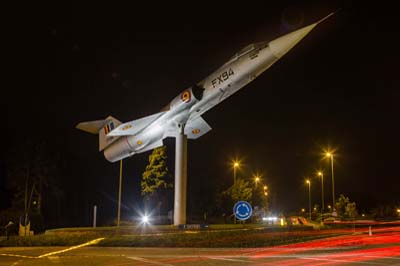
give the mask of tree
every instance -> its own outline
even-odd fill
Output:
[[[250,185],[249,182],[239,178],[240,179],[237,179],[235,184],[230,187],[226,190],[221,192],[218,196],[218,200],[217,201],[220,209],[225,213],[231,213],[233,207],[236,202],[241,200],[246,201],[250,201],[252,198],[253,193]]]
[[[341,194],[335,205],[338,215],[342,217],[347,217],[352,218],[356,216],[357,212],[356,207],[356,203],[354,202],[350,202],[350,199],[342,194]]]
[[[355,202],[351,202],[353,203],[348,203],[345,208],[345,216],[353,218],[357,215],[356,204]]]
[[[58,173],[57,169],[59,162],[59,157],[54,155],[55,153],[50,151],[47,142],[43,141],[33,141],[28,139],[15,145],[15,148],[8,158],[8,165],[7,182],[8,188],[14,195],[11,208],[3,213],[1,216],[8,217],[18,224],[18,218],[15,216],[23,217],[22,222],[32,220],[32,224],[31,228],[35,231],[40,231],[44,230],[44,221],[42,215],[43,203],[44,195],[56,188],[54,180]]]
[[[166,152],[166,147],[162,146],[153,150],[149,157],[149,162],[145,170],[142,175],[141,186],[141,193],[144,198],[146,207],[152,207],[149,205],[154,205],[154,201],[158,201],[157,205],[160,213],[160,209],[162,202],[162,191],[173,186],[167,179],[169,176],[168,169],[166,161],[167,157]]]
[[[238,179],[234,185],[232,186],[226,191],[233,201],[236,202],[240,200],[246,201],[250,201],[252,197],[252,189],[249,183],[249,181],[246,181],[242,179]]]
[[[342,193],[337,200],[335,204],[335,208],[338,215],[343,217],[345,212],[345,206],[350,202],[348,197],[345,197]]]

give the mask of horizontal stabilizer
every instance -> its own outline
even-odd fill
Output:
[[[200,137],[205,134],[211,130],[211,128],[208,124],[203,118],[199,116],[199,117],[191,121],[188,121],[188,122],[185,127],[185,134],[187,135],[188,139],[196,139]]]
[[[99,135],[99,149],[100,151],[104,149],[116,140],[119,138],[109,137],[106,135],[115,128],[122,124],[121,123],[121,122],[115,118],[109,115],[106,119],[84,122],[79,123],[76,127],[76,128],[84,131],[89,133]]]
[[[108,133],[107,137],[118,136],[124,136],[135,135],[137,134],[149,125],[159,117],[166,112],[160,112],[155,114],[131,121],[120,125],[109,133]]]
[[[76,125],[76,128],[89,133],[97,135],[102,128],[107,124],[112,121],[117,125],[114,126],[117,126],[121,124],[121,122],[115,118],[111,116],[109,116],[105,119],[92,121],[82,122]]]

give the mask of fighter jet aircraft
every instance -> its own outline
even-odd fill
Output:
[[[163,145],[163,138],[174,137],[182,131],[190,139],[196,139],[209,132],[211,128],[201,115],[233,94],[255,79],[289,51],[315,27],[321,22],[333,14],[333,13],[315,23],[299,29],[268,42],[253,43],[243,48],[233,56],[223,65],[210,75],[195,85],[185,90],[177,96],[165,107],[158,113],[125,123],[119,121],[111,116],[101,120],[78,123],[77,128],[90,133],[99,135],[99,150],[104,152],[105,158],[111,162],[115,162],[138,153],[145,152]]]

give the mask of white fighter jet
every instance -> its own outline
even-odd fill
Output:
[[[243,48],[218,69],[199,83],[183,91],[158,113],[125,123],[119,121],[111,116],[106,119],[79,123],[77,128],[90,133],[99,135],[99,150],[104,152],[105,158],[111,162],[115,162],[138,153],[145,152],[163,145],[163,139],[175,136],[180,133],[184,133],[189,139],[196,139],[210,131],[210,127],[201,115],[252,81],[288,52],[314,28],[321,22],[333,14],[333,13],[315,23],[299,29],[268,42],[253,43]]]

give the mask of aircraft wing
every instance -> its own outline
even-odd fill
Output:
[[[157,148],[163,146],[163,142],[164,141],[161,140],[157,141],[150,145],[145,147],[146,148],[140,149],[137,151],[135,152],[137,153],[141,153]]]
[[[107,134],[108,138],[110,136],[122,136],[135,135],[145,128],[158,118],[163,114],[166,112],[160,112],[155,114],[148,116],[122,124],[120,125],[109,133]]]
[[[199,116],[200,117],[195,118],[194,120],[188,121],[185,127],[185,133],[189,139],[196,139],[200,137],[208,132],[212,129],[208,124],[203,118]]]

